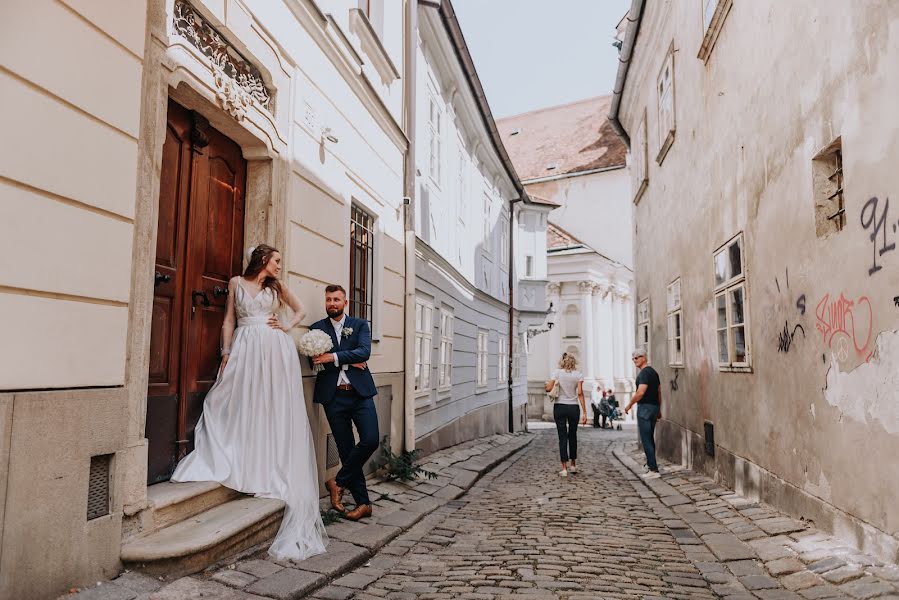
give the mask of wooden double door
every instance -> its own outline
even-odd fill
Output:
[[[205,396],[216,379],[229,280],[242,267],[246,165],[238,145],[210,126],[204,117],[170,100],[160,179],[159,208],[150,350],[146,429],[145,434],[149,442],[148,480],[150,484],[169,479],[178,461],[192,449],[194,428],[201,414]]]

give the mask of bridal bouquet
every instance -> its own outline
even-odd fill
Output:
[[[333,342],[330,336],[326,333],[320,330],[314,329],[303,335],[299,341],[298,346],[299,351],[303,356],[314,357],[330,351],[333,347]],[[316,364],[312,367],[314,372],[318,372],[324,370],[324,365]]]

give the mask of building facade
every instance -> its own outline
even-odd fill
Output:
[[[450,1],[438,6],[423,2],[418,7],[419,33],[416,74],[415,166],[417,174],[415,208],[415,434],[417,447],[431,451],[480,436],[525,428],[526,370],[522,335],[529,320],[544,316],[543,298],[518,290],[518,247],[541,240],[534,229],[546,208],[527,199],[501,143]]]
[[[899,555],[899,509],[893,499],[899,491],[891,459],[899,450],[899,414],[896,403],[899,366],[899,256],[896,252],[896,216],[887,200],[899,190],[895,98],[899,88],[899,6],[889,2],[774,3],[709,0],[702,3],[634,2],[623,40],[616,98],[609,117],[629,141],[635,222],[636,297],[649,331],[651,361],[663,379],[665,398],[657,442],[662,456],[715,476],[726,485],[846,538],[864,550],[893,562]]]
[[[632,214],[625,146],[605,117],[612,98],[605,96],[535,111],[499,120],[499,130],[530,197],[555,207],[549,214],[545,255],[546,274],[525,272],[524,278],[546,279],[547,302],[553,306],[553,327],[548,322],[531,328],[528,359],[528,412],[530,418],[552,420],[552,405],[543,388],[564,352],[575,354],[585,378],[584,388],[587,402],[600,397],[603,389],[613,389],[622,406],[633,390],[634,375],[629,356],[634,346],[633,327]]]
[[[352,314],[371,320],[374,340],[370,366],[375,374],[382,433],[399,449],[405,438],[404,307],[406,268],[403,205],[407,137],[405,133],[408,2],[290,0],[282,3],[247,3],[239,1],[126,0],[112,10],[88,1],[7,2],[0,10],[0,84],[3,88],[5,142],[0,150],[0,249],[0,320],[4,332],[0,355],[0,560],[0,598],[41,598],[112,576],[122,568],[122,547],[154,531],[153,504],[178,459],[188,450],[204,396],[215,377],[226,281],[242,268],[246,246],[265,242],[282,249],[285,283],[303,300],[306,326],[323,315],[323,286],[337,282],[349,289]],[[337,469],[323,411],[312,404],[312,373],[304,366],[306,399],[322,481]]]

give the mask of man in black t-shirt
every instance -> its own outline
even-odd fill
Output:
[[[661,419],[661,406],[662,396],[659,375],[653,368],[647,365],[646,350],[639,348],[632,353],[634,364],[640,371],[635,382],[637,388],[624,412],[628,413],[634,404],[638,404],[637,415],[637,422],[640,439],[646,456],[648,472],[642,476],[646,479],[654,479],[660,477],[655,454],[654,433],[656,422]]]

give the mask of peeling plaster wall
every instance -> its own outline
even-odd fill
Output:
[[[652,358],[666,386],[666,426],[661,428],[662,452],[748,489],[795,515],[822,519],[821,526],[855,532],[855,542],[894,552],[899,534],[899,483],[895,458],[899,453],[899,304],[899,147],[897,102],[899,87],[899,4],[888,2],[734,2],[707,63],[696,57],[704,35],[700,4],[668,1],[647,3],[622,101],[621,121],[633,137],[645,110],[648,135],[648,186],[634,210],[637,301],[650,298]],[[751,371],[723,372],[718,366],[713,252],[740,231],[743,235]],[[842,142],[846,228],[822,238],[816,231],[814,158],[838,137]],[[673,43],[676,138],[661,164],[656,160],[659,150],[656,77]],[[682,281],[685,365],[677,375],[667,362],[666,285],[679,276]],[[703,455],[703,421],[715,423],[716,458]]]

